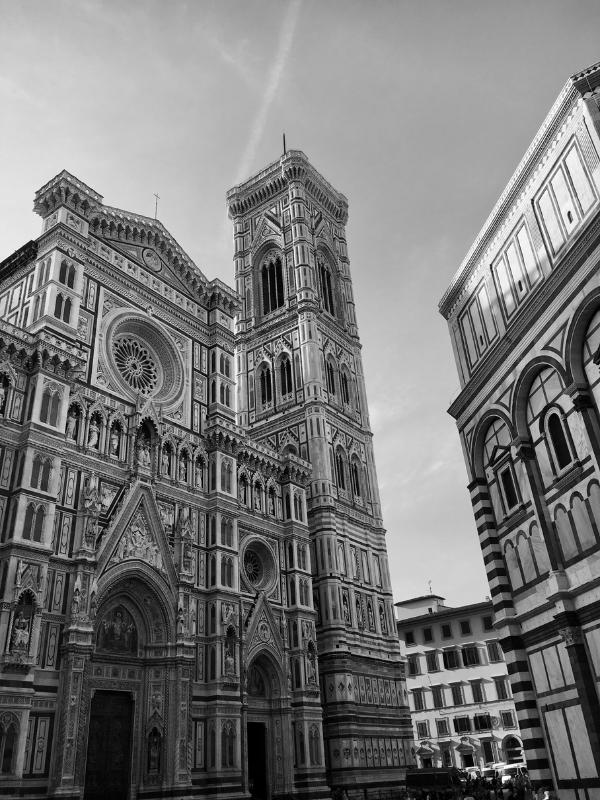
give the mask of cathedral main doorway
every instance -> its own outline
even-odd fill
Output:
[[[126,692],[100,690],[95,692],[91,705],[84,796],[85,800],[128,800],[130,783],[133,700],[130,694]]]
[[[247,726],[248,756],[248,772],[249,788],[252,798],[259,800],[267,800],[268,781],[266,741],[266,723],[249,721]]]

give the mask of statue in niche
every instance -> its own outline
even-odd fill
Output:
[[[31,618],[26,617],[23,610],[19,610],[15,616],[13,623],[11,638],[11,652],[15,652],[26,653],[28,649],[30,636],[30,624]]]
[[[163,475],[170,476],[171,470],[170,465],[171,461],[170,456],[170,450],[166,447],[162,449],[161,460],[161,471]]]
[[[137,438],[136,445],[136,455],[138,466],[146,468],[150,467],[151,460],[150,449],[150,439],[144,431],[140,431]]]
[[[4,384],[4,379],[0,383],[0,414],[4,413],[4,409],[6,398],[6,388]]]
[[[309,684],[316,684],[316,655],[313,647],[309,647],[308,651],[307,662],[307,679]]]
[[[183,607],[179,606],[177,617],[177,634],[185,634],[186,630],[185,619],[185,613]]]
[[[78,574],[75,582],[71,604],[71,615],[75,616],[79,613],[81,601],[81,578],[80,574]]]
[[[184,457],[182,457],[179,462],[179,481],[183,482],[187,482],[187,459]]]
[[[137,653],[137,632],[133,618],[123,606],[119,605],[103,618],[99,624],[97,634],[96,645],[99,650],[121,653]]]
[[[203,486],[203,466],[201,461],[198,458],[195,463],[195,485],[200,488],[204,487]]]
[[[233,653],[233,646],[231,642],[227,642],[225,646],[225,656],[224,660],[225,664],[225,670],[224,668],[225,675],[235,675],[235,661]]]
[[[78,415],[74,409],[70,409],[67,416],[66,429],[66,436],[67,440],[74,441],[77,439]]]
[[[161,739],[160,734],[156,728],[153,728],[148,738],[148,773],[156,773],[160,771],[160,749]]]
[[[255,510],[260,511],[262,510],[262,491],[261,487],[257,485],[254,490],[254,506]]]
[[[83,505],[85,510],[92,515],[97,515],[100,510],[100,500],[98,476],[93,471],[88,477],[85,482],[83,494]]]
[[[120,429],[118,425],[112,425],[109,440],[109,453],[111,456],[118,457],[119,453],[120,445]]]
[[[90,422],[88,433],[87,448],[98,449],[100,427],[98,424],[96,416],[93,416]]]
[[[271,516],[275,516],[275,497],[273,492],[269,492],[268,497],[268,512]]]

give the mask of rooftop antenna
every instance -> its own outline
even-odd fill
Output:
[[[160,196],[156,193],[154,193],[155,201],[155,216],[154,218],[156,221],[157,217],[157,213],[158,201],[160,198]]]
[[[286,139],[285,132],[283,132],[283,155],[285,155],[287,154],[286,143]]]

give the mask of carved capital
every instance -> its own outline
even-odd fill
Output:
[[[580,411],[593,406],[593,400],[587,384],[581,384],[575,382],[566,387],[565,391],[571,399],[576,410]]]
[[[522,461],[528,461],[534,459],[535,455],[535,451],[531,440],[527,437],[518,436],[512,443],[516,456]]]
[[[558,631],[565,644],[567,647],[573,645],[578,644],[582,642],[582,633],[580,627],[574,627],[570,626],[568,627],[560,628]]]

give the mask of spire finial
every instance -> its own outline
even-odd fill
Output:
[[[284,131],[283,134],[283,155],[285,155],[287,154],[286,143],[286,136]]]

